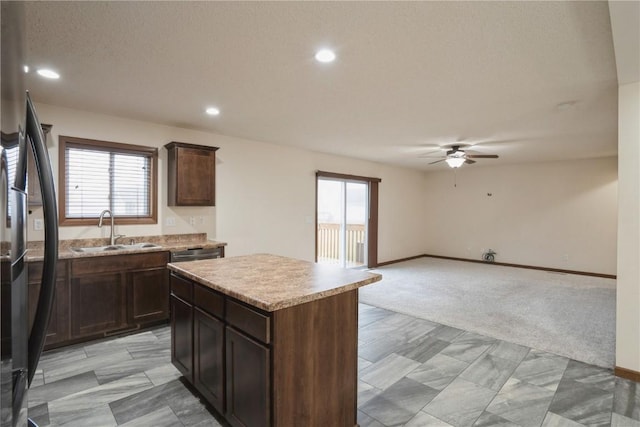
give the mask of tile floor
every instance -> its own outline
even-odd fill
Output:
[[[552,427],[599,426],[640,427],[640,384],[614,377],[611,371],[540,351],[371,306],[360,304],[358,419],[361,427],[400,426],[416,427],[431,426],[545,426]],[[170,363],[170,332],[168,326],[129,336],[70,347],[44,354],[29,394],[30,416],[41,426],[120,426],[133,427],[218,426],[226,424],[218,419],[179,381],[179,374]]]

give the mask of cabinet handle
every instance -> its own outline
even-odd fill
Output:
[[[31,333],[28,339],[28,383],[31,384],[45,343],[47,329],[55,295],[56,271],[58,256],[58,226],[57,209],[51,164],[45,142],[44,135],[29,94],[27,94],[26,142],[31,144],[34,153],[39,182],[42,189],[43,205],[43,213],[45,224],[44,249],[45,253],[42,273],[40,294],[37,305],[37,309]]]

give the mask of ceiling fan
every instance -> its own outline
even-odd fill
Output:
[[[429,163],[429,165],[439,163],[444,161],[452,168],[458,168],[465,164],[472,164],[477,162],[472,159],[487,158],[498,158],[499,156],[495,154],[474,154],[476,153],[463,149],[466,145],[452,145],[448,147],[441,147],[441,149],[437,151],[446,150],[444,157],[438,160]],[[431,156],[429,155],[436,152],[431,152],[419,157],[443,157],[441,156]]]

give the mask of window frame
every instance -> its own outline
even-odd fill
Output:
[[[11,219],[12,209],[10,192],[10,188],[14,185],[15,177],[15,169],[13,172],[13,176],[9,176],[10,166],[16,167],[19,156],[19,136],[18,132],[7,134],[1,131],[0,139],[1,139],[0,143],[5,151],[5,155],[7,160],[6,167],[8,191],[7,196],[5,217],[6,219],[6,229],[11,228]],[[8,150],[17,149],[16,158],[16,164],[12,165],[10,164]]]
[[[59,144],[59,162],[58,166],[59,184],[58,192],[59,196],[59,226],[90,226],[98,224],[99,216],[84,218],[67,218],[66,211],[67,188],[66,183],[66,152],[67,148],[87,149],[112,153],[118,153],[130,155],[135,154],[147,156],[151,159],[149,198],[150,216],[124,217],[116,215],[114,223],[118,225],[153,224],[157,224],[158,212],[158,148],[90,139],[65,136],[58,136]],[[106,209],[111,207],[106,205]]]
[[[334,179],[343,181],[362,182],[368,183],[369,191],[368,200],[367,242],[367,258],[366,267],[373,268],[383,265],[378,262],[378,235],[379,213],[379,184],[383,181],[379,178],[338,173],[316,170],[315,190],[316,194],[315,201],[315,261],[318,262],[318,179]]]

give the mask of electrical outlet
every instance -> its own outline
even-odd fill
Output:
[[[189,219],[189,224],[193,226],[194,225],[196,224],[195,218],[194,216],[190,216]]]
[[[205,224],[205,220],[204,216],[199,216],[198,219],[198,224],[203,225]]]
[[[167,217],[165,220],[165,225],[169,227],[173,227],[176,226],[176,221],[175,217]]]
[[[44,229],[43,220],[41,219],[34,219],[34,230],[36,231],[40,231]]]

